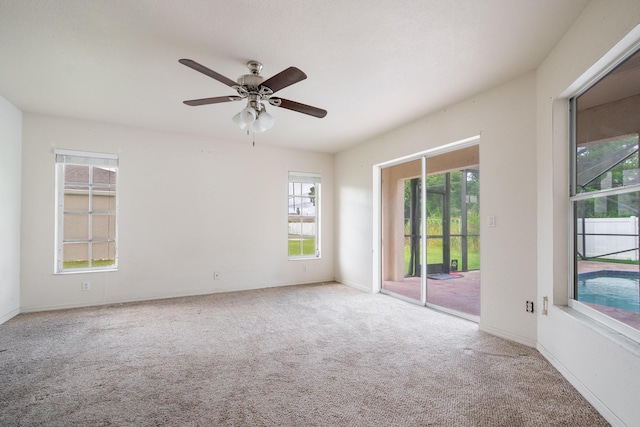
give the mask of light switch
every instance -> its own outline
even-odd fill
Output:
[[[495,220],[495,216],[491,215],[487,217],[487,223],[488,227],[495,227],[496,225]]]

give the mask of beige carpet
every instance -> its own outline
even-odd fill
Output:
[[[321,285],[309,285],[21,315],[0,326],[0,426],[14,426],[378,426],[598,426],[609,425],[536,350],[479,332],[476,324],[378,294],[371,295],[336,283]]]

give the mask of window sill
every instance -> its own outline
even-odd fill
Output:
[[[569,300],[569,306],[557,306],[558,309],[574,318],[586,326],[622,346],[636,355],[640,357],[640,331],[605,315],[592,308],[574,300]]]
[[[77,274],[94,273],[113,272],[117,272],[118,270],[117,268],[113,269],[115,268],[108,269],[104,268],[106,269],[87,269],[69,270],[54,272],[54,275],[70,275]]]

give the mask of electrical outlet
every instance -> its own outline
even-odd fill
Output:
[[[90,289],[90,282],[88,281],[83,281],[82,284],[82,291],[89,291]]]
[[[303,272],[305,272],[306,274],[307,270],[307,266],[305,265],[303,265]]]
[[[526,311],[532,313],[534,312],[534,305],[533,301],[526,301]]]
[[[219,280],[220,278],[220,273],[219,271],[215,271],[213,276],[214,280]]]

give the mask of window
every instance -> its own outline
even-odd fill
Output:
[[[55,273],[103,270],[115,270],[117,266],[117,195],[116,188],[118,165],[118,157],[113,155],[56,150],[56,238]]]
[[[573,300],[579,302],[577,307],[598,318],[615,327],[640,329],[639,281],[640,197],[639,141],[640,125],[636,118],[640,116],[640,53],[635,53],[610,71],[596,83],[571,100],[572,134],[571,162],[572,166],[570,196],[573,220],[574,279],[572,289]]]
[[[320,258],[319,223],[321,176],[317,174],[290,172],[288,183],[288,253],[289,259],[310,258]]]

